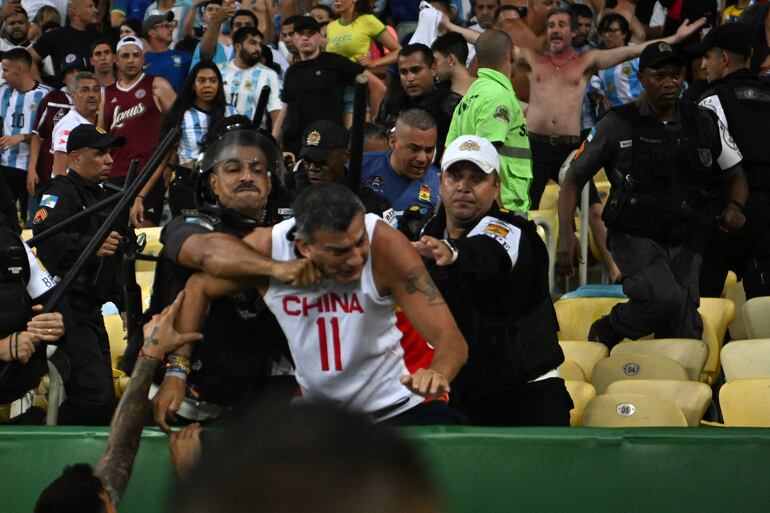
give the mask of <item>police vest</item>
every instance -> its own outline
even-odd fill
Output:
[[[628,233],[674,243],[682,242],[691,237],[694,224],[705,222],[713,212],[715,217],[720,203],[714,181],[714,172],[718,169],[717,158],[722,150],[715,126],[715,121],[708,112],[690,103],[679,102],[682,128],[678,133],[671,133],[653,116],[640,116],[637,104],[632,102],[612,110],[633,124],[632,163],[630,171],[626,178],[619,209],[605,217],[606,224],[619,228]]]
[[[8,337],[11,333],[24,330],[31,315],[31,306],[32,302],[26,289],[26,284],[29,278],[30,272],[26,251],[19,236],[0,220],[0,338]],[[35,352],[30,360],[25,365],[18,362],[0,362],[0,403],[12,402],[37,385],[41,376],[45,373],[45,349]]]
[[[737,75],[728,77],[712,84],[713,90],[718,96],[723,108],[729,130],[743,157],[742,166],[746,174],[750,190],[770,190],[770,152],[767,146],[767,126],[770,119],[770,85],[754,77]],[[704,97],[711,95],[707,93]]]

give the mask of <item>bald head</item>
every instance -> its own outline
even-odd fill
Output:
[[[501,31],[492,29],[484,32],[478,39],[476,43],[476,51],[479,67],[498,69],[509,65],[513,46],[511,39],[506,33]]]

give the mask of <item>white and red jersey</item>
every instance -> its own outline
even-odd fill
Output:
[[[383,420],[403,412],[421,403],[424,398],[413,393],[400,383],[401,377],[414,371],[413,364],[430,365],[433,349],[426,342],[402,344],[403,333],[397,325],[396,306],[392,297],[379,295],[375,284],[370,256],[366,262],[360,281],[350,284],[342,284],[326,279],[318,286],[298,288],[271,278],[264,299],[284,331],[295,363],[296,377],[304,400],[328,400],[350,409],[372,414],[387,411],[375,420]],[[272,232],[272,258],[281,261],[296,259],[295,244],[286,237],[295,224],[294,218],[274,225]],[[370,245],[375,235],[375,226],[383,220],[374,214],[366,214],[365,222]]]

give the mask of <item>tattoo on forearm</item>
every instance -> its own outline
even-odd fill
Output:
[[[126,489],[131,473],[135,457],[139,447],[148,402],[147,398],[153,375],[158,365],[157,361],[139,357],[132,375],[131,380],[115,412],[111,425],[110,433],[107,450],[100,460],[95,473],[101,480],[110,497],[113,504],[117,504]]]
[[[425,268],[421,267],[414,267],[407,275],[405,279],[405,285],[407,294],[421,293],[426,296],[429,305],[441,305],[445,304],[444,300],[441,294]]]

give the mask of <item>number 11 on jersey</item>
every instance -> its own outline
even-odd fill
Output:
[[[318,330],[320,350],[321,367],[324,372],[329,371],[328,344],[326,318],[318,318],[316,322]],[[331,327],[332,346],[334,355],[334,365],[336,371],[342,371],[341,350],[338,318],[334,317],[328,320]]]

